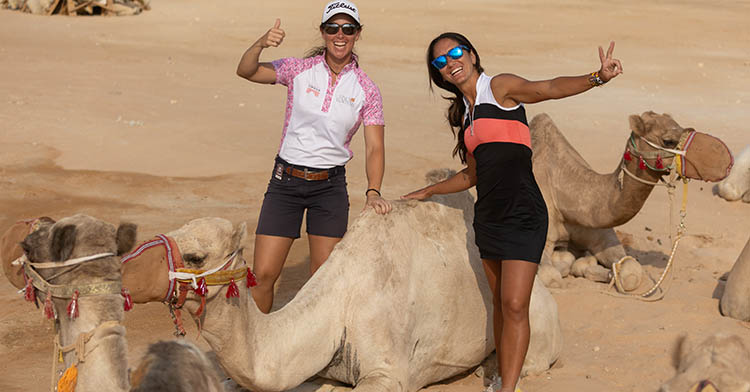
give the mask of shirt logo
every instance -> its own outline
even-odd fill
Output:
[[[315,97],[318,97],[320,93],[320,89],[317,88],[317,87],[310,85],[307,86],[306,93],[308,94],[312,93]]]
[[[356,99],[353,97],[349,97],[342,95],[337,95],[335,100],[339,103],[346,104],[353,106],[355,105]]]

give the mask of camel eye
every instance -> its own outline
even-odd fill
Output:
[[[664,147],[669,148],[674,148],[677,146],[678,142],[677,140],[664,139],[662,140]]]
[[[201,256],[193,253],[189,253],[184,255],[183,256],[183,260],[187,263],[194,265],[201,265],[204,261],[206,257],[206,255]]]

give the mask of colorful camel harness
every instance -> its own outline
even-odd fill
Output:
[[[27,285],[23,290],[25,299],[38,305],[37,300],[37,291],[45,294],[44,307],[45,317],[57,320],[58,316],[52,303],[52,298],[71,299],[67,309],[67,315],[72,321],[79,316],[78,298],[82,296],[113,295],[120,295],[124,296],[125,310],[129,310],[128,305],[132,308],[129,294],[121,287],[121,283],[117,281],[78,285],[54,285],[49,281],[73,270],[74,268],[64,270],[46,279],[35,270],[76,266],[83,263],[102,260],[116,255],[108,252],[82,257],[67,260],[63,262],[30,262],[25,254],[11,263],[15,265],[22,265]],[[88,332],[80,333],[74,343],[64,346],[60,345],[59,331],[55,322],[55,333],[51,382],[51,391],[66,392],[74,392],[77,380],[77,366],[80,362],[84,362],[87,354],[94,350],[99,345],[93,345],[87,350],[86,346],[97,331],[107,335],[119,334],[123,335],[124,331],[119,322],[113,320],[102,322]],[[65,370],[61,377],[57,379],[57,364],[63,362],[63,352],[75,351],[76,356],[73,364]],[[30,233],[36,230],[35,224],[31,223]]]
[[[241,248],[231,253],[222,264],[215,268],[208,270],[186,269],[178,247],[172,238],[159,234],[155,238],[139,246],[132,252],[121,259],[121,263],[123,264],[139,256],[146,250],[158,246],[163,246],[165,250],[169,272],[169,287],[162,301],[168,305],[172,319],[175,324],[175,336],[186,336],[181,316],[181,310],[186,300],[188,292],[192,290],[201,297],[201,304],[194,317],[199,317],[204,310],[208,286],[221,286],[228,285],[226,298],[239,297],[239,292],[236,282],[245,278],[247,288],[257,285],[255,276],[249,267],[227,270],[233,261],[241,252]]]

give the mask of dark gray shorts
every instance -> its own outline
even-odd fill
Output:
[[[345,168],[341,166],[331,169],[329,178],[325,180],[311,181],[291,176],[285,172],[276,170],[278,164],[304,170],[305,166],[291,165],[277,157],[274,166],[261,209],[256,234],[296,238],[300,238],[300,230],[304,212],[307,211],[306,221],[307,233],[313,235],[341,238],[345,234],[348,222],[349,204],[345,172]],[[307,168],[313,171],[317,171],[322,169]]]

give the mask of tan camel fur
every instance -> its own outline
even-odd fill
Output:
[[[742,199],[743,202],[750,203],[750,144],[737,155],[735,163],[729,175],[717,185],[717,192],[719,196],[729,201],[734,201]]]
[[[121,323],[123,319],[123,297],[119,293],[82,296],[78,299],[79,317],[72,320],[68,317],[66,309],[71,300],[56,298],[52,300],[58,325],[61,346],[73,345],[80,335],[95,330],[94,334],[85,346],[84,362],[78,363],[76,392],[127,391],[129,387],[127,372],[125,330]],[[109,252],[120,255],[132,247],[135,240],[135,225],[123,224],[116,228],[111,224],[83,215],[75,215],[53,223],[46,221],[41,223],[38,229],[27,236],[21,244],[30,262],[61,262],[74,258]],[[120,260],[116,255],[70,267],[39,269],[39,273],[53,285],[81,286],[96,283],[120,281]],[[74,363],[76,352],[71,350],[63,355],[66,369]],[[104,328],[96,328],[107,321],[115,321],[114,325]],[[38,296],[44,299],[44,293],[39,292]]]
[[[720,310],[723,315],[744,321],[750,321],[750,238],[730,271],[723,294],[720,301]]]
[[[639,212],[654,187],[634,179],[622,171],[621,162],[611,174],[598,174],[590,166],[567,141],[548,115],[540,114],[533,118],[530,125],[534,153],[533,160],[534,174],[547,204],[549,215],[549,230],[539,275],[546,284],[552,286],[559,285],[560,274],[568,270],[566,257],[558,258],[566,262],[553,269],[553,253],[556,247],[573,249],[582,253],[589,251],[606,269],[598,265],[586,265],[584,276],[597,281],[608,281],[610,276],[608,269],[627,254],[612,228],[627,222]],[[682,134],[693,130],[683,128],[668,115],[646,112],[641,115],[633,115],[629,117],[630,128],[638,150],[655,153],[659,152],[638,137],[642,137],[662,147],[675,148]],[[632,291],[640,285],[642,270],[637,262],[629,260],[624,263],[621,275],[624,288]],[[623,160],[628,171],[647,182],[657,182],[663,173],[647,169],[639,169],[639,161],[635,156],[631,161]],[[663,166],[669,166],[674,158],[663,158]],[[664,211],[665,218],[671,212]],[[701,166],[702,162],[690,163]],[[654,159],[648,163],[654,166]],[[582,269],[580,264],[574,270]]]
[[[396,201],[392,212],[384,217],[368,210],[355,222],[324,264],[287,305],[272,314],[263,314],[257,309],[245,285],[240,284],[240,297],[227,299],[225,286],[209,286],[205,309],[201,317],[202,335],[213,349],[226,374],[243,387],[256,391],[282,391],[295,387],[316,374],[352,385],[357,392],[387,392],[412,391],[475,367],[494,350],[491,321],[492,301],[471,228],[474,198],[467,192],[451,195],[435,196],[428,202]],[[233,230],[230,222],[216,218],[193,220],[180,229],[167,235],[175,239],[189,268],[210,269],[222,264],[226,256],[239,247],[246,234],[244,225]],[[544,371],[558,358],[562,348],[562,336],[554,297],[538,281],[534,286],[530,307],[531,341],[523,373]],[[200,305],[199,297],[192,290],[184,307],[193,315]],[[240,268],[245,261],[238,259],[228,268]],[[432,179],[445,178],[446,171]]]
[[[23,273],[23,267],[19,265],[13,265],[12,262],[23,255],[23,250],[20,245],[21,241],[31,232],[40,226],[38,225],[43,222],[54,223],[53,219],[46,217],[41,217],[43,218],[18,221],[7,230],[0,238],[0,261],[2,264],[4,275],[12,285],[18,289],[22,289],[26,284]]]
[[[185,340],[161,341],[150,345],[138,368],[131,373],[131,392],[148,392],[152,391],[169,392],[224,392],[224,388],[219,381],[219,376],[210,360],[193,344]],[[180,368],[187,371],[175,371]]]
[[[743,343],[742,339],[735,335],[730,336],[721,334],[715,334],[705,339],[697,345],[686,338],[681,338],[678,342],[675,354],[675,363],[677,374],[661,386],[659,392],[682,392],[687,391],[702,380],[707,380],[713,383],[720,392],[750,392],[750,353]]]

